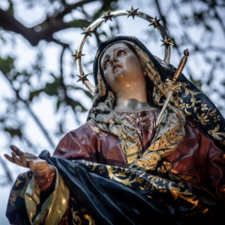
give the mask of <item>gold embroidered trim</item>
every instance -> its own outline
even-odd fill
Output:
[[[33,222],[33,219],[36,214],[36,208],[39,203],[40,203],[40,199],[39,197],[40,193],[39,189],[36,184],[34,176],[33,177],[29,183],[25,192],[25,201],[28,217],[31,224],[32,225],[38,225],[43,223],[47,225],[50,224],[58,225],[66,211],[69,199],[69,191],[64,182],[62,178],[59,174],[57,169],[54,166],[56,173],[56,178],[54,190],[42,205],[41,211],[38,213]]]

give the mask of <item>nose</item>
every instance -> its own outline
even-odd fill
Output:
[[[113,54],[110,58],[109,61],[112,66],[114,64],[112,63],[118,62],[118,61],[117,57]]]

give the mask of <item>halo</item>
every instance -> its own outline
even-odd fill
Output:
[[[112,18],[120,16],[125,16],[129,17],[132,16],[134,20],[135,15],[136,16],[142,18],[150,22],[149,26],[153,25],[158,31],[161,35],[163,44],[161,46],[165,45],[165,50],[164,61],[169,62],[170,62],[171,49],[171,45],[174,45],[171,41],[172,38],[169,38],[169,36],[165,28],[158,22],[162,19],[157,19],[157,17],[154,18],[142,12],[138,12],[138,9],[134,9],[131,6],[131,10],[121,10],[112,12],[110,11],[106,12],[105,11],[103,16],[99,18],[92,23],[86,28],[84,26],[84,31],[76,51],[74,56],[76,61],[77,69],[79,73],[78,77],[79,77],[78,81],[82,81],[83,84],[93,93],[95,93],[95,87],[91,84],[87,78],[88,74],[84,74],[82,65],[81,60],[81,56],[85,56],[82,54],[82,50],[85,43],[88,37],[88,36],[92,36],[91,33],[98,26],[103,22],[108,20],[112,20]]]

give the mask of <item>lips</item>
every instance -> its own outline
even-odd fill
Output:
[[[120,68],[122,68],[120,65],[116,64],[113,66],[113,72],[117,72]]]

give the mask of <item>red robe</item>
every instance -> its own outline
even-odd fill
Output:
[[[171,162],[173,166],[172,173],[177,174],[184,180],[189,189],[194,192],[203,192],[218,202],[225,203],[225,155],[221,149],[196,125],[189,121],[188,120],[185,126],[186,134],[185,138],[173,152],[166,156],[166,159]],[[54,153],[55,156],[67,159],[83,159],[89,161],[110,165],[122,167],[127,167],[126,159],[120,147],[118,138],[114,135],[101,131],[93,121],[90,120],[77,129],[72,131],[65,135],[59,143]],[[137,130],[142,144],[142,151],[145,152],[150,145],[156,130],[155,126],[152,126],[155,122],[159,113],[158,111],[146,111],[138,113],[118,113],[123,117],[129,121]]]

